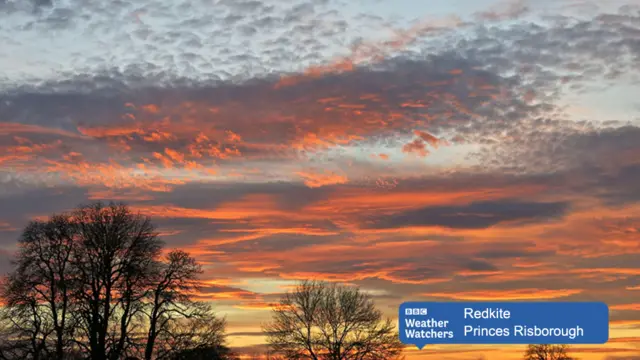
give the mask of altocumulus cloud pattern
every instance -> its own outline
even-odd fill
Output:
[[[20,231],[28,221],[92,200],[121,200],[154,218],[168,244],[190,251],[207,266],[199,298],[216,300],[228,315],[235,347],[261,348],[260,322],[269,318],[269,305],[297,280],[311,277],[356,284],[372,293],[385,312],[393,317],[401,300],[553,299],[606,301],[612,310],[611,342],[579,355],[583,359],[632,359],[640,339],[639,287],[640,131],[638,92],[640,53],[640,2],[527,1],[239,0],[170,1],[166,0],[0,0],[0,268],[6,272]],[[407,351],[410,358],[477,356],[475,348]],[[520,356],[509,348],[491,347],[480,352],[494,358]]]

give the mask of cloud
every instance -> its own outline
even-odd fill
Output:
[[[455,228],[485,228],[503,223],[516,225],[523,222],[540,221],[561,217],[568,209],[568,203],[545,203],[521,202],[510,200],[492,202],[478,202],[463,206],[453,206],[431,207],[406,212],[372,220],[374,228],[425,226],[439,226]]]
[[[581,293],[584,290],[576,289],[562,289],[556,290],[534,289],[518,289],[516,290],[477,291],[471,292],[443,293],[429,293],[422,295],[437,298],[445,298],[457,300],[479,301],[498,300],[521,300],[544,299],[552,299],[566,297]]]
[[[212,285],[208,286],[202,287],[197,291],[190,295],[194,297],[194,298],[203,301],[226,300],[239,300],[254,299],[259,296],[252,292],[241,289],[228,286],[220,285]]]
[[[103,183],[110,187],[122,186],[128,179],[148,183],[148,188],[169,189],[187,179],[219,175],[221,166],[226,177],[237,174],[230,166],[236,163],[288,162],[309,157],[328,160],[326,152],[354,146],[383,146],[423,157],[438,149],[439,145],[452,143],[480,144],[483,149],[476,155],[484,167],[533,171],[562,170],[588,161],[578,142],[600,131],[633,133],[637,128],[609,126],[603,130],[561,119],[547,120],[541,117],[559,108],[552,103],[566,81],[564,66],[574,67],[573,56],[584,56],[589,49],[573,46],[583,21],[560,29],[553,26],[543,28],[552,37],[566,37],[571,46],[565,58],[543,59],[538,63],[558,73],[542,72],[541,68],[529,68],[518,76],[507,75],[532,61],[524,56],[532,49],[551,48],[557,43],[541,35],[542,29],[524,26],[518,31],[479,29],[477,37],[459,41],[456,54],[446,49],[429,55],[410,53],[390,59],[382,59],[370,66],[362,63],[340,73],[324,73],[283,88],[272,89],[281,79],[270,77],[248,81],[185,82],[172,84],[156,82],[143,72],[136,74],[113,71],[97,75],[89,74],[62,81],[50,81],[42,86],[17,88],[7,93],[0,111],[1,117],[10,121],[12,134],[27,131],[26,146],[11,146],[3,162],[29,171],[74,174],[69,180],[81,183]],[[593,70],[577,68],[576,84],[605,74],[601,63],[622,60],[600,59],[595,53],[587,53],[594,59]],[[622,26],[627,19],[613,16],[600,17],[587,24],[599,30],[588,31],[588,36],[604,36],[599,25],[616,23],[616,36],[626,36]],[[533,86],[544,95],[532,102],[525,99]],[[162,179],[162,171],[169,169],[181,172],[171,180]],[[601,146],[594,152],[605,158],[607,149]],[[270,174],[275,177],[290,177],[294,172]],[[71,139],[63,144],[54,139],[56,135]],[[112,85],[95,87],[105,80]],[[412,132],[417,138],[413,140],[406,139]],[[558,147],[576,150],[570,151],[557,151]],[[83,92],[63,90],[84,88]],[[504,48],[512,52],[506,57]]]
[[[344,184],[348,182],[348,180],[346,176],[334,173],[334,172],[313,173],[311,172],[298,172],[297,174],[301,176],[304,180],[305,185],[312,188],[335,184]]]
[[[414,297],[462,300],[596,299],[611,304],[613,328],[638,327],[637,304],[630,300],[640,279],[637,263],[640,220],[638,214],[640,134],[632,92],[638,84],[638,11],[628,7],[620,13],[570,14],[536,17],[537,4],[514,1],[483,9],[468,17],[393,20],[379,8],[357,15],[336,1],[256,1],[168,2],[164,0],[129,0],[116,7],[93,1],[68,0],[55,2],[0,2],[0,43],[0,67],[10,69],[0,81],[0,265],[7,264],[21,228],[31,219],[63,211],[90,200],[122,200],[153,219],[168,246],[188,250],[205,266],[207,279],[196,299],[224,303],[233,322],[248,322],[239,315],[249,310],[260,320],[287,285],[305,278],[351,283],[373,291],[380,308],[395,317],[398,302]],[[235,335],[253,336],[248,326]]]
[[[490,145],[480,156],[485,164],[500,163],[504,170],[515,166],[538,170],[564,168],[576,162],[563,151],[551,151],[572,138],[588,135],[582,125],[560,120],[543,120],[540,116],[556,108],[551,101],[559,92],[566,77],[532,68],[517,77],[506,76],[509,72],[531,63],[525,50],[549,47],[556,43],[541,35],[542,29],[523,27],[520,32],[484,31],[470,40],[460,40],[457,54],[444,50],[432,55],[409,54],[380,62],[373,68],[358,65],[346,72],[327,74],[277,90],[271,89],[276,79],[255,80],[242,83],[221,81],[197,84],[192,81],[168,86],[143,82],[152,80],[143,73],[135,75],[117,72],[107,72],[99,78],[89,74],[83,78],[50,83],[44,87],[11,91],[0,111],[5,119],[22,122],[19,126],[44,128],[43,118],[46,113],[48,131],[78,137],[59,151],[60,158],[67,151],[94,157],[108,173],[125,172],[132,167],[141,171],[154,172],[154,167],[187,170],[195,176],[214,173],[219,165],[234,161],[289,160],[318,151],[349,145],[373,143],[393,144],[399,142],[397,149],[423,156],[428,153],[427,144],[433,147],[447,141]],[[561,29],[552,27],[543,29],[559,37],[566,37],[572,46],[565,59],[541,59],[540,64],[563,73],[563,66],[573,65],[573,56],[584,56],[587,49],[573,46],[580,23]],[[102,90],[88,88],[88,93],[42,93],[94,84],[107,78],[113,84]],[[576,82],[597,78],[605,72],[597,70],[602,63],[593,63],[594,70],[576,69],[583,73]],[[532,104],[522,99],[532,86],[549,95]],[[589,26],[605,22],[619,25],[616,31],[623,31],[624,17],[595,19]],[[126,89],[136,84],[153,87],[133,93]],[[399,138],[413,132],[419,138],[408,142]],[[444,139],[415,127],[447,135]],[[174,120],[180,114],[189,114],[189,120]],[[608,59],[597,60],[598,53],[588,53],[598,61],[621,61]],[[548,150],[550,156],[531,156]],[[594,29],[588,36],[603,35]],[[513,51],[507,57],[502,49]],[[86,151],[89,146],[101,151]],[[621,127],[605,131],[623,131]],[[25,158],[14,157],[14,163]]]
[[[524,0],[518,1],[504,1],[500,4],[494,6],[494,9],[485,11],[482,11],[475,14],[476,19],[483,20],[488,20],[497,21],[509,19],[515,19],[529,12],[528,1]]]
[[[25,43],[47,48],[49,57],[25,60],[18,68],[27,71],[10,73],[11,78],[27,81],[59,74],[71,76],[81,71],[95,72],[107,68],[118,67],[132,73],[144,71],[147,78],[179,79],[183,77],[217,79],[234,77],[240,71],[264,74],[275,68],[282,69],[296,60],[309,64],[320,52],[331,49],[331,42],[336,35],[350,27],[357,29],[358,18],[343,16],[334,1],[240,1],[194,2],[188,1],[170,2],[163,0],[128,0],[115,7],[95,1],[66,0],[62,1],[1,2],[0,10],[9,21],[2,27],[8,46],[5,51],[23,56]],[[58,35],[47,44],[40,41],[36,35],[53,31]],[[71,46],[56,48],[60,44],[68,43],[72,40]]]
[[[616,305],[610,306],[610,309],[615,310],[623,310],[640,311],[640,304],[636,303],[631,303],[633,304],[626,304]]]
[[[640,356],[636,356],[633,355],[629,356],[608,356],[604,359],[609,360],[636,360],[640,359]]]
[[[177,170],[190,177],[218,174],[219,168],[236,163],[286,161],[310,157],[324,157],[323,152],[346,146],[391,142],[420,123],[436,121],[428,112],[437,112],[440,106],[468,118],[464,113],[481,106],[483,98],[474,97],[465,104],[450,104],[450,99],[438,96],[439,91],[456,93],[463,99],[473,90],[465,88],[464,82],[485,77],[487,82],[500,82],[499,78],[481,71],[469,70],[469,78],[456,79],[441,67],[460,61],[459,67],[465,64],[464,60],[431,57],[423,60],[392,62],[383,72],[364,69],[320,79],[281,90],[269,90],[270,81],[260,81],[241,85],[225,84],[187,89],[157,89],[130,94],[124,93],[114,97],[97,90],[89,95],[71,93],[58,95],[22,93],[8,96],[8,103],[1,110],[2,117],[14,121],[43,122],[45,118],[48,126],[66,134],[77,134],[75,139],[63,143],[31,139],[32,147],[48,145],[55,148],[26,163],[23,158],[13,158],[13,164],[19,164],[25,170],[75,174],[74,182],[122,183],[121,177],[137,178],[141,181],[159,181],[159,170]],[[418,98],[431,91],[434,95],[428,100],[435,108],[426,111],[402,105],[412,97]],[[309,119],[299,123],[298,118]],[[414,80],[406,81],[407,76]]]
[[[414,153],[419,156],[423,157],[427,156],[430,152],[426,149],[426,145],[423,141],[419,139],[416,139],[411,142],[403,146],[402,151],[406,153]]]
[[[0,231],[13,231],[17,230],[16,228],[12,227],[10,223],[2,221],[0,221]]]
[[[629,342],[631,343],[640,342],[640,337],[619,337],[617,338],[612,338],[607,342]],[[614,358],[616,357],[611,357]]]

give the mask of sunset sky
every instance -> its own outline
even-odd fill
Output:
[[[95,200],[121,201],[152,217],[168,247],[188,250],[205,266],[204,287],[198,298],[214,300],[219,313],[227,316],[231,345],[251,352],[265,342],[259,326],[270,318],[269,305],[299,280],[313,278],[357,285],[370,293],[387,316],[395,317],[402,301],[511,300],[605,301],[611,308],[610,342],[602,346],[574,346],[574,354],[583,360],[640,360],[640,1],[539,0],[535,1],[435,0],[0,0],[0,272],[8,272],[18,235],[27,222]],[[524,346],[427,346],[424,350],[407,349],[408,359],[495,360],[521,358]]]

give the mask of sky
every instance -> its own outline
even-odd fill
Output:
[[[358,286],[369,293],[387,316],[394,318],[403,301],[508,300],[606,301],[611,311],[610,341],[605,345],[573,347],[574,354],[584,360],[638,360],[640,352],[640,103],[638,99],[640,63],[640,2],[636,0],[591,2],[578,0],[499,1],[485,0],[195,0],[0,0],[0,243],[0,271],[7,273],[20,231],[28,222],[93,201],[125,201],[135,210],[151,216],[168,248],[186,249],[204,265],[203,288],[197,299],[214,301],[219,312],[228,318],[231,345],[243,351],[259,351],[264,341],[259,326],[270,319],[270,305],[299,280],[311,278]],[[407,359],[516,359],[522,357],[523,346],[429,346],[422,350],[407,349]]]

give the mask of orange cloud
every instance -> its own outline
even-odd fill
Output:
[[[585,290],[575,289],[561,289],[557,290],[539,289],[518,289],[514,290],[470,291],[464,291],[448,293],[426,293],[421,295],[434,298],[445,298],[459,300],[481,301],[488,300],[525,300],[552,299],[566,297],[582,293]]]
[[[0,232],[5,231],[13,231],[18,230],[10,224],[10,223],[2,221],[0,221]]]
[[[519,267],[481,273],[473,272],[458,272],[457,275],[462,276],[474,276],[478,278],[472,280],[473,282],[484,283],[498,283],[510,281],[521,281],[530,279],[543,278],[564,277],[568,274],[574,275],[578,278],[583,279],[591,279],[603,282],[628,278],[639,274],[639,269],[631,268],[575,268],[573,269],[555,265],[552,267],[543,267],[521,268]]]
[[[143,167],[132,168],[116,161],[112,160],[107,163],[97,163],[86,160],[82,155],[75,153],[70,153],[61,161],[45,160],[45,164],[44,169],[51,173],[59,174],[64,178],[71,180],[81,186],[98,186],[103,188],[116,189],[135,189],[145,191],[166,192],[172,190],[173,186],[187,183],[184,179],[168,178],[158,172],[152,171]],[[101,196],[99,192],[94,192],[94,196]]]
[[[242,229],[222,230],[221,233],[228,234],[243,234],[238,236],[221,237],[216,239],[205,239],[199,240],[195,247],[202,246],[214,246],[228,244],[232,244],[246,241],[257,240],[264,237],[283,234],[293,234],[309,236],[325,236],[338,235],[339,233],[334,231],[330,231],[322,229],[309,227],[291,227],[289,228],[270,228],[248,229]]]
[[[91,200],[100,200],[121,201],[125,201],[129,202],[134,201],[140,201],[151,200],[154,198],[150,194],[146,194],[142,193],[140,189],[125,189],[122,191],[118,191],[115,189],[89,189],[88,194],[88,198]]]
[[[274,303],[261,302],[257,301],[255,302],[244,302],[233,306],[235,307],[235,308],[247,310],[262,310],[266,311],[271,310],[277,305]]]
[[[424,142],[420,139],[416,139],[411,142],[403,146],[402,151],[406,153],[412,153],[417,155],[421,157],[425,157],[431,153],[426,149],[426,146]]]
[[[271,217],[281,217],[290,216],[291,214],[278,208],[276,200],[272,197],[267,195],[251,195],[237,201],[229,202],[220,204],[216,209],[211,210],[207,209],[189,208],[179,207],[171,205],[154,205],[144,206],[140,205],[134,206],[134,209],[153,217],[164,218],[194,218],[224,220],[235,220],[255,218],[258,219],[265,219]]]
[[[625,320],[610,320],[610,324],[615,326],[626,327],[633,327],[640,326],[640,320],[636,320],[630,319],[632,320],[623,319]]]
[[[346,273],[333,273],[306,271],[294,272],[284,272],[280,273],[280,277],[284,279],[296,280],[313,279],[330,282],[334,282],[347,283],[371,279],[377,279],[389,281],[398,284],[425,285],[443,283],[451,281],[451,278],[435,278],[411,279],[393,275],[393,272],[400,270],[410,270],[405,265],[391,268],[368,272],[359,272],[355,271]]]
[[[614,338],[610,338],[608,341],[608,343],[636,343],[640,342],[640,337],[616,337]]]
[[[5,154],[0,155],[0,164],[16,166],[20,168],[27,169],[35,166],[32,161],[37,159],[38,155],[44,154],[50,152],[55,152],[61,149],[63,142],[60,140],[42,144],[35,143],[28,139],[20,137],[14,137],[14,141],[18,144],[13,146],[0,146],[0,150]]]
[[[371,189],[363,188],[336,189],[325,199],[309,205],[304,209],[312,213],[322,213],[339,210],[342,214],[357,213],[374,210],[381,213],[447,204],[466,204],[476,201],[494,199],[502,199],[511,197],[532,195],[548,189],[545,185],[524,185],[520,184],[512,186],[507,185],[494,187],[488,186],[471,186],[466,188],[444,191],[437,189],[422,189],[387,192],[372,191]]]
[[[426,142],[426,143],[435,148],[439,148],[437,147],[444,143],[443,142],[442,140],[434,136],[433,135],[423,131],[416,130],[415,129],[414,134]]]
[[[536,235],[551,240],[539,243],[538,248],[542,250],[554,251],[562,255],[585,258],[596,258],[626,254],[640,254],[640,242],[637,241],[640,218],[628,216],[639,210],[637,204],[616,208],[607,208],[598,203],[589,203],[584,206],[585,210],[577,208],[566,216],[565,220],[537,229],[541,231]]]
[[[36,134],[57,135],[69,138],[78,138],[80,139],[85,138],[80,134],[78,134],[60,129],[29,124],[25,124],[12,122],[0,122],[0,135],[30,134]]]
[[[608,307],[612,310],[623,310],[640,311],[640,303],[633,303],[629,304],[613,305],[612,305]]]
[[[348,182],[348,178],[344,175],[337,174],[336,172],[326,171],[322,173],[306,172],[297,172],[297,174],[303,178],[305,185],[311,188],[321,187],[327,185],[344,184]]]
[[[246,298],[249,293],[242,291],[223,291],[219,292],[212,293],[200,292],[194,292],[188,296],[201,301],[209,301],[232,300],[241,300]]]

